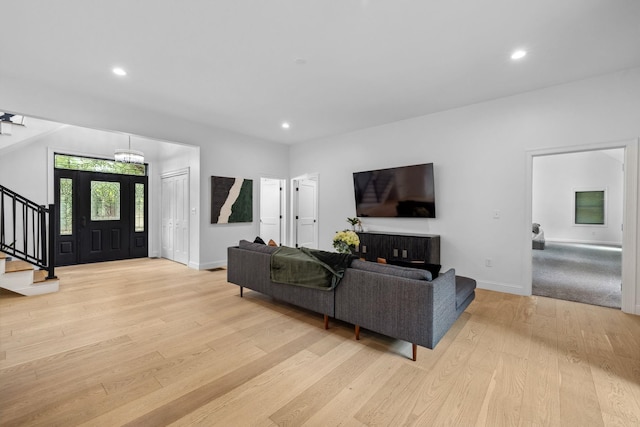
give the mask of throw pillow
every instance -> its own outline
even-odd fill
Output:
[[[430,272],[432,278],[434,279],[438,277],[441,268],[441,264],[432,264],[424,262],[397,261],[393,260],[388,263],[393,265],[398,266],[413,268],[426,270]]]
[[[262,244],[250,242],[246,240],[240,240],[239,244],[239,248],[258,252],[270,254],[274,252],[278,248]]]
[[[270,239],[268,243],[268,246],[272,246],[276,247],[278,246],[276,242],[272,239]]]
[[[265,244],[266,244],[263,239],[258,236],[257,236],[254,241],[254,243]]]
[[[364,261],[357,259],[352,262],[350,267],[358,270],[362,270],[377,273],[417,280],[422,280],[431,281],[432,279],[431,273],[427,270],[422,270],[413,268],[409,268],[387,264],[381,264],[372,262]]]

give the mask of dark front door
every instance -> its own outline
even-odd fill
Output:
[[[114,260],[130,258],[130,251],[128,238],[131,227],[130,204],[130,194],[127,176],[78,171],[78,183],[79,197],[78,202],[79,212],[78,239],[79,263]]]
[[[56,252],[56,265],[62,265],[117,260],[148,256],[147,212],[147,177],[93,172],[55,169],[56,206],[58,213]]]

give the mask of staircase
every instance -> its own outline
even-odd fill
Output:
[[[59,290],[59,279],[47,279],[47,271],[39,269],[35,270],[33,265],[27,262],[19,260],[7,260],[7,254],[0,252],[0,288],[4,288],[13,292],[29,296],[55,292]]]
[[[37,295],[59,291],[59,282],[55,276],[54,243],[55,205],[40,206],[0,184],[0,287],[24,295]]]

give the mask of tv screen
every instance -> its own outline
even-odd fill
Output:
[[[435,203],[433,163],[408,166],[353,173],[356,208],[356,216],[361,217],[415,217],[436,218]]]

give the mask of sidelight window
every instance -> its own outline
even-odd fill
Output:
[[[69,178],[61,178],[60,181],[59,191],[60,219],[60,235],[73,235],[73,180]]]
[[[144,184],[140,183],[135,183],[135,225],[134,232],[144,232],[145,228],[144,219],[145,205],[144,188]]]

